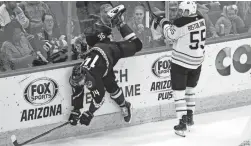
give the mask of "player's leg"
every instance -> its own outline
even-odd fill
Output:
[[[89,110],[84,112],[83,112],[80,118],[80,123],[85,125],[87,126],[89,125],[91,121],[94,116],[94,113],[103,105],[104,101],[105,97],[104,99],[105,92],[104,85],[101,77],[97,76],[93,77],[94,79],[95,77],[95,86],[91,88],[89,88],[90,92],[92,96],[91,105],[90,103]]]
[[[84,91],[84,86],[72,86],[72,91],[73,93],[71,97],[72,101],[72,105],[74,108],[71,112],[69,119],[70,120],[72,120],[71,125],[77,125],[77,123],[81,114],[80,109],[84,108],[83,107],[83,103]]]
[[[73,79],[77,78],[81,79],[83,76],[82,74],[78,73],[79,66],[75,66],[73,69],[73,71],[71,77],[70,76],[69,82],[72,88],[71,102],[73,107],[74,107],[70,114],[69,121],[73,121],[71,123],[71,125],[77,125],[79,118],[81,114],[80,109],[84,108],[83,107],[84,90],[84,85],[79,85],[79,83],[75,80]]]
[[[194,125],[193,115],[195,111],[195,105],[196,107],[195,98],[195,87],[197,86],[200,76],[201,70],[201,66],[196,69],[192,70],[191,69],[188,73],[187,85],[186,90],[186,96],[185,100],[186,98],[187,110],[187,125],[190,126]]]
[[[112,69],[103,80],[104,82],[105,87],[108,93],[110,93],[111,99],[113,99],[121,109],[121,111],[125,121],[126,122],[130,123],[132,115],[132,106],[130,102],[126,101],[123,92],[124,91],[120,88],[115,80],[116,78],[114,73]]]
[[[175,133],[180,136],[185,136],[185,133],[183,133],[187,130],[186,123],[187,107],[185,99],[185,93],[187,78],[187,69],[181,66],[171,63],[171,76],[173,95],[175,103],[175,107],[178,120],[179,120],[179,124],[175,126],[174,127]]]
[[[106,64],[104,59],[97,54],[95,53],[91,53],[86,59],[86,61],[81,65],[83,66],[82,71],[85,75],[86,77],[84,81],[84,83],[89,90],[92,96],[92,100],[88,111],[83,112],[80,118],[80,123],[88,126],[94,116],[94,114],[102,105],[104,101],[104,97],[105,93],[104,84],[102,78],[104,73],[106,69]]]
[[[139,38],[136,37],[136,35],[126,23],[124,26],[120,28],[120,32],[125,41],[119,42],[117,42],[118,48],[121,51],[117,53],[120,54],[115,56],[120,56],[120,58],[130,57],[131,56],[135,55],[135,53],[139,52],[142,48],[142,43]]]

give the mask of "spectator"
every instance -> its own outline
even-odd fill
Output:
[[[251,31],[250,27],[251,29],[251,2],[249,1],[237,1],[236,4],[238,8],[238,17],[239,15],[244,22],[246,28],[250,30],[249,31],[250,33]]]
[[[177,1],[170,1],[169,4],[169,18],[172,23],[174,20],[178,18],[178,14],[179,10],[178,12],[179,8],[179,5]]]
[[[42,15],[42,20],[43,26],[38,34],[41,38],[40,39],[51,41],[56,40],[54,39],[58,39],[62,36],[61,35],[58,29],[56,29],[54,23],[55,25],[55,19],[54,19],[52,14],[48,13],[46,13]]]
[[[5,27],[4,31],[6,39],[6,40],[3,44],[1,51],[6,54],[8,59],[12,62],[13,62],[13,69],[15,69],[31,67],[32,65],[33,60],[36,58],[36,54],[35,54],[33,49],[26,37],[25,37],[21,27],[23,27],[16,21],[14,20],[5,26]]]
[[[100,7],[102,6],[103,8],[105,4],[111,4],[111,2],[107,1],[96,1],[98,2],[92,1],[77,1],[76,4],[77,12],[77,16],[80,24],[79,24],[81,32],[82,34],[84,31],[84,30],[94,24],[96,20],[100,19],[100,14],[101,9],[104,9]]]
[[[218,1],[219,4],[220,2],[220,7],[222,11],[225,6],[230,6],[236,4],[236,1]]]
[[[169,49],[172,45],[172,42],[165,42],[168,40],[165,40],[162,34],[160,34],[158,33],[162,31],[155,31],[157,30],[153,29],[154,25],[150,26],[152,27],[151,29],[153,37],[153,46],[156,47],[165,46],[167,44],[169,45]],[[169,4],[169,18],[171,22],[172,22],[179,17],[179,12],[178,14],[179,7],[179,3],[176,1],[170,1]],[[155,11],[154,13],[159,16],[165,16],[165,11],[162,11],[155,7]],[[157,29],[160,29],[158,26]]]
[[[155,25],[154,27],[154,23],[151,22],[151,26],[149,27],[151,27],[152,39],[152,46],[155,47],[159,47],[164,46],[166,45],[165,40],[165,39],[162,34],[159,33],[162,31],[158,30],[162,28],[156,26],[156,29],[154,29]],[[157,16],[161,17],[165,17],[165,11],[162,11],[155,7],[155,11],[154,12]]]
[[[154,38],[158,38],[156,39],[158,40],[154,39],[153,43],[153,47],[154,45],[155,47],[167,45],[167,48],[170,49],[172,48],[173,42],[165,39],[164,38],[162,34],[157,35],[160,31],[159,32],[152,28],[151,30]],[[172,22],[176,19],[180,17],[178,12],[179,8],[179,3],[176,1],[170,1],[169,4],[169,16],[170,22]],[[165,16],[165,11],[160,11],[159,9],[155,8],[156,12],[154,13],[160,16]],[[160,29],[158,26],[157,29]],[[150,27],[154,27],[153,25]]]
[[[151,47],[151,43],[150,45],[151,39],[151,33],[150,29],[145,27],[144,21],[145,13],[145,8],[141,5],[135,7],[133,17],[129,20],[128,24],[131,29],[136,33],[137,37],[141,40],[143,44],[143,48],[147,48]]]
[[[8,1],[6,2],[2,5],[0,7],[0,26],[4,27],[6,24],[10,23],[12,19],[17,19],[20,24],[21,24],[23,28],[27,28],[29,25],[29,20],[24,14],[24,13],[20,7],[18,7],[15,1]]]
[[[214,25],[210,19],[207,13],[209,12],[209,10],[206,6],[200,5],[202,4],[197,3],[197,9],[198,13],[204,17],[206,24],[207,29],[206,36],[208,37],[212,37],[214,38],[219,37],[217,33]]]
[[[223,12],[222,15],[217,21],[215,27],[216,25],[216,29],[219,34],[219,35],[223,36],[231,34],[236,34],[240,33],[241,29],[242,29],[246,26],[245,25],[242,19],[238,16],[237,17],[238,10],[236,5],[232,5],[230,6],[226,6],[223,8]]]
[[[27,19],[23,12],[21,8],[16,5],[16,2],[12,1],[8,1],[10,2],[3,2],[5,3],[0,6],[0,48],[5,40],[3,39],[5,39],[3,31],[4,30],[4,26],[9,23],[14,19],[18,20],[20,24],[21,24],[23,28],[27,28],[29,25],[29,19]]]
[[[13,63],[11,62],[9,58],[8,58],[6,53],[0,51],[0,73],[3,72],[10,71],[14,69]]]
[[[29,20],[30,22],[29,29],[28,27],[27,32],[31,34],[35,34],[40,31],[43,26],[42,17],[45,13],[51,13],[50,9],[49,9],[48,5],[43,2],[39,1],[30,1],[24,2],[26,1],[22,1],[19,5],[22,9],[24,12],[24,13]]]
[[[67,52],[67,43],[64,39],[65,36],[60,36],[59,30],[54,28],[54,23],[55,21],[52,15],[48,13],[45,13],[42,17],[43,26],[40,32],[36,34],[34,39],[31,42],[32,46],[35,48],[37,48],[38,53],[39,51],[40,60],[36,61],[34,65],[36,66],[43,65],[47,64],[47,63],[51,62],[55,63],[52,59],[51,57],[56,53],[60,52],[61,50],[61,53],[64,52],[63,54]]]

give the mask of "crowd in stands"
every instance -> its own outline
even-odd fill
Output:
[[[70,35],[67,35],[67,9],[66,2],[59,2],[25,1],[7,1],[5,2],[0,2],[0,73],[3,72],[13,70],[62,62],[69,60],[69,55],[71,60],[75,60],[80,59],[88,47],[85,42],[83,31],[88,25],[93,25],[92,18],[102,15],[101,9],[100,8],[101,2],[72,2],[72,9],[73,15],[71,23]],[[247,1],[197,1],[198,12],[206,19],[207,34],[207,38],[214,38],[232,35],[237,35],[242,33],[251,32],[251,2]],[[125,16],[125,19],[127,23],[141,40],[143,43],[143,51],[151,49],[156,47],[165,46],[170,43],[160,34],[152,33],[154,31],[149,14],[144,2],[145,1],[135,2],[116,1],[113,5],[124,4],[127,9]],[[180,17],[178,6],[180,2],[176,1],[169,1],[169,19],[171,22]],[[165,15],[165,1],[151,1],[150,3],[153,11],[158,15]],[[114,40],[121,40],[121,38],[115,30],[113,36]],[[70,37],[70,45],[67,42],[67,36]],[[70,46],[71,51],[70,54],[68,52]],[[62,7],[60,11],[56,8]]]

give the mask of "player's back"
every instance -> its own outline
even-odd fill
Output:
[[[204,51],[206,35],[206,28],[205,21],[203,17],[199,15],[196,15],[192,17],[183,17],[179,18],[174,21],[174,25],[175,31],[179,31],[179,36],[176,40],[173,46],[172,61],[172,62],[187,68],[194,69],[195,69],[201,65],[204,59]]]

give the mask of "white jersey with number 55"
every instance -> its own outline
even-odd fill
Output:
[[[168,39],[174,41],[172,55],[172,62],[186,68],[193,69],[197,69],[202,63],[204,59],[204,55],[205,51],[204,50],[205,46],[206,34],[206,28],[205,21],[203,17],[199,15],[195,15],[192,17],[183,17],[179,18],[174,21],[173,25],[169,24],[168,25],[168,21],[162,20],[161,25],[163,29],[164,36]]]

